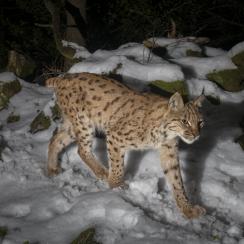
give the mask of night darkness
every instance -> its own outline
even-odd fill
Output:
[[[210,0],[202,1],[192,0],[184,1],[176,0],[172,1],[136,0],[119,0],[111,1],[94,0],[86,2],[85,12],[86,14],[85,20],[79,13],[79,11],[73,11],[72,14],[76,21],[76,26],[85,38],[87,48],[91,51],[101,48],[106,49],[116,48],[120,45],[127,42],[141,42],[147,38],[154,36],[166,36],[170,26],[170,20],[172,19],[176,22],[177,34],[180,36],[202,36],[210,38],[210,46],[223,48],[227,50],[237,43],[244,39],[244,2],[236,0],[218,0],[214,1]],[[39,26],[51,24],[51,17],[44,4],[44,1],[38,0],[29,1],[19,0],[11,0],[9,1],[1,1],[0,10],[0,36],[1,40],[0,45],[0,52],[5,57],[8,50],[13,49],[26,54],[35,60],[40,65],[49,65],[55,63],[59,58],[59,54],[55,49],[55,45],[53,35],[51,28]],[[68,1],[62,1],[63,3],[61,14],[61,33],[64,33],[67,24],[67,20],[64,14],[68,7]],[[1,66],[3,67],[6,60],[2,59]]]

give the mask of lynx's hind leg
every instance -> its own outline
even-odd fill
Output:
[[[73,133],[72,129],[72,125],[68,120],[64,120],[63,124],[61,126],[58,130],[56,134],[54,134],[50,141],[48,149],[48,163],[47,167],[48,175],[51,176],[59,173],[60,169],[59,163],[58,160],[59,153],[60,153],[69,145],[73,142],[75,141],[74,133]]]

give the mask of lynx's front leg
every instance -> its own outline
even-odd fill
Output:
[[[118,187],[120,186],[124,186],[124,154],[121,150],[112,140],[112,137],[111,140],[108,136],[107,141],[108,154],[109,164],[109,170],[108,183],[111,189],[112,188]]]
[[[197,205],[194,206],[190,204],[185,193],[185,192],[180,171],[180,168],[178,158],[177,146],[173,143],[171,144],[163,145],[160,150],[160,154],[161,164],[165,175],[172,188],[173,193],[178,207],[185,216],[186,217],[190,219],[199,217],[205,213],[205,209]]]

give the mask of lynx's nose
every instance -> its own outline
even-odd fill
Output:
[[[192,131],[192,133],[195,138],[200,136],[200,131],[197,127],[196,129]]]

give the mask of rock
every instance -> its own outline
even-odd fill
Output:
[[[23,55],[13,50],[12,50],[10,51],[9,52],[8,59],[8,63],[7,70],[13,72],[19,77],[24,79],[32,75],[34,72],[36,68],[35,62],[30,58]]]
[[[9,99],[4,95],[5,94],[0,93],[0,110],[4,109],[8,104]]]
[[[51,124],[51,122],[50,117],[45,115],[44,112],[40,112],[35,118],[32,122],[30,126],[30,133],[34,134],[35,133],[39,131],[41,131],[49,128]]]
[[[21,90],[21,86],[19,81],[17,80],[13,80],[15,81],[10,81],[6,82],[0,81],[0,110],[1,110],[6,107],[8,103],[10,98]]]
[[[156,87],[157,88],[161,90],[162,90],[162,94],[165,93],[174,94],[172,93],[179,92],[182,96],[186,96],[188,94],[187,87],[184,81],[179,80],[170,82],[168,82],[161,80],[155,80],[157,81],[152,81],[149,86],[153,89],[152,90]]]
[[[234,46],[228,51],[228,55],[231,59],[233,63],[237,66],[241,74],[243,79],[244,79],[244,42],[239,42],[241,43],[238,43]]]
[[[209,80],[212,81],[213,81],[223,88],[224,90],[232,92],[240,91],[243,89],[242,84],[242,77],[241,73],[239,69],[224,69],[226,70],[217,71],[206,75]]]
[[[52,107],[50,107],[52,114],[52,119],[55,121],[60,119],[61,117],[61,111],[57,103],[54,103],[56,104]]]
[[[72,244],[100,244],[94,240],[95,233],[95,229],[93,228],[89,228],[81,232],[77,238],[70,243]]]
[[[0,240],[4,240],[3,239],[8,233],[8,228],[5,226],[0,226]]]
[[[240,67],[244,67],[244,51],[241,52],[237,54],[231,58],[233,63],[237,66]]]
[[[202,52],[189,49],[187,50],[186,51],[186,56],[197,57],[204,57],[203,53]]]
[[[10,114],[7,119],[7,123],[12,123],[16,122],[20,120],[20,116],[18,115]]]
[[[231,58],[233,62],[238,68],[241,74],[242,80],[244,80],[244,51],[242,51]]]

